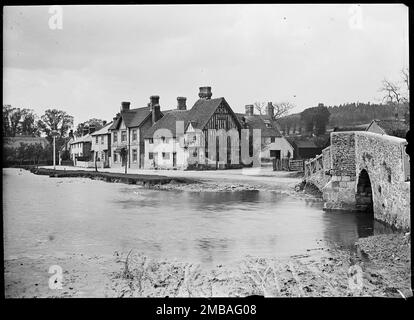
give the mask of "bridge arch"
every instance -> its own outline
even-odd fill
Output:
[[[364,169],[362,169],[359,174],[357,182],[355,198],[356,204],[356,210],[364,212],[374,215],[373,196],[373,192],[371,180],[368,171]]]

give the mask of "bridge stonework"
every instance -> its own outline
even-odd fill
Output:
[[[327,184],[325,180],[321,189],[323,193],[324,205],[324,210],[359,210],[366,205],[365,200],[372,199],[374,218],[401,229],[410,229],[410,183],[407,178],[408,163],[405,151],[406,140],[395,137],[366,132],[333,132],[331,136],[331,145],[328,150],[323,153],[324,172],[330,172],[330,179]],[[309,181],[321,176],[320,172],[308,176]],[[366,182],[368,176],[368,186],[360,185]]]

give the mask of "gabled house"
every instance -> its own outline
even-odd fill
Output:
[[[92,144],[91,148],[92,156],[93,161],[96,163],[96,167],[106,168],[111,166],[111,134],[109,129],[113,122],[108,123],[104,122],[104,126],[100,129],[98,131],[94,131],[91,135],[92,139]]]
[[[177,109],[166,112],[164,116],[145,133],[145,168],[185,169],[190,167],[205,168],[227,168],[240,165],[231,162],[232,156],[236,151],[240,157],[240,145],[235,146],[231,136],[227,140],[227,154],[219,156],[219,149],[220,143],[216,134],[217,130],[223,130],[227,134],[235,134],[240,138],[241,125],[236,115],[223,97],[212,99],[211,87],[200,87],[199,98],[190,110],[186,110],[186,97],[177,97],[178,102]],[[213,142],[215,138],[216,146],[213,154],[209,154],[209,149],[213,149]]]
[[[144,132],[159,120],[164,114],[160,111],[159,96],[151,96],[148,106],[140,108],[130,109],[130,102],[122,102],[120,112],[114,117],[112,125],[108,129],[111,138],[111,167],[119,167],[124,166],[126,162],[129,168],[142,168],[144,163]],[[122,148],[127,151],[127,158],[122,158]]]
[[[266,108],[266,114],[254,114],[254,105],[245,105],[245,114],[237,114],[241,123],[245,128],[252,129],[259,129],[261,133],[261,148],[260,157],[262,162],[270,162],[272,159],[293,158],[294,152],[294,148],[285,137],[283,137],[277,127],[276,121],[274,119],[274,107],[270,101]]]
[[[372,120],[368,127],[367,127],[366,131],[375,133],[382,134],[399,137],[402,138],[406,138],[406,135],[410,128],[409,129],[409,124],[406,123],[406,121],[397,119],[392,119],[390,120]]]

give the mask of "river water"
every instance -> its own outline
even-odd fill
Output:
[[[335,245],[351,248],[358,238],[380,233],[389,233],[393,230],[375,221],[368,214],[340,213],[330,213],[322,211],[322,202],[315,200],[307,200],[274,192],[245,191],[241,192],[209,192],[199,193],[149,190],[138,186],[104,182],[80,178],[52,178],[34,175],[27,171],[16,169],[3,169],[3,202],[4,248],[5,259],[43,254],[57,255],[75,253],[95,255],[112,255],[114,251],[123,252],[133,249],[155,258],[176,258],[180,261],[194,262],[209,266],[236,261],[247,255],[262,257],[282,257],[306,253],[310,250]]]

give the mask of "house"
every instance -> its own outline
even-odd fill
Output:
[[[366,131],[386,135],[394,136],[402,138],[406,138],[406,135],[409,130],[409,125],[406,121],[397,119],[393,119],[389,120],[372,120],[368,127],[367,127]]]
[[[321,154],[323,147],[320,147],[316,145],[313,141],[308,138],[300,137],[288,137],[286,138],[294,148],[294,159],[308,159],[313,158],[317,155]]]
[[[129,168],[143,168],[144,164],[144,132],[163,117],[163,113],[160,111],[159,96],[150,96],[150,103],[145,107],[130,109],[130,102],[122,102],[120,112],[113,118],[113,122],[109,128],[111,143],[111,167],[122,167],[127,163]],[[122,148],[128,153],[126,157],[122,159]]]
[[[80,137],[75,137],[70,143],[70,157],[73,162],[75,166],[83,166],[81,167],[88,166],[83,162],[88,162],[92,160],[91,154],[92,138],[91,134],[95,130],[91,127],[88,131],[88,129],[84,130],[84,135]]]
[[[239,144],[234,142],[240,139],[241,125],[236,115],[223,97],[212,99],[211,87],[200,87],[199,98],[190,110],[187,110],[185,97],[177,97],[177,109],[169,111],[145,133],[145,168],[185,169],[190,168],[227,168],[239,166],[240,154]],[[216,130],[221,130],[226,138],[226,155],[219,151],[224,149]],[[237,164],[235,160],[237,155]]]
[[[277,127],[276,121],[274,119],[274,107],[271,101],[269,102],[266,108],[266,114],[254,115],[254,105],[245,105],[245,114],[237,114],[244,128],[253,129],[260,129],[261,133],[261,147],[260,158],[262,162],[269,162],[273,159],[293,158],[294,148],[285,137],[283,137]]]
[[[112,122],[107,124],[105,120],[103,126],[99,131],[95,131],[91,134],[92,140],[91,139],[92,144],[91,146],[92,158],[95,163],[97,167],[106,168],[111,167],[111,133],[108,129],[112,126]]]

